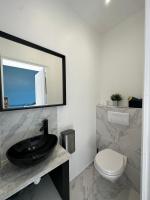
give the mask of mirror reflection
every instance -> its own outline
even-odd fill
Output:
[[[14,109],[19,108],[38,107],[43,106],[64,105],[64,87],[63,72],[64,74],[63,67],[63,57],[58,56],[24,45],[4,38],[0,38],[0,45],[1,67],[1,83],[2,109]]]

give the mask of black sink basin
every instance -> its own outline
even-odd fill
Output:
[[[40,162],[48,157],[50,153],[57,143],[58,139],[57,140],[57,136],[50,134],[51,135],[47,134],[48,135],[42,135],[30,138],[22,141],[14,145],[9,149],[8,150],[6,154],[9,161],[16,165],[20,167],[25,167],[32,166],[39,163]]]

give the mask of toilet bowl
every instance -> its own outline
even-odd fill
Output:
[[[125,170],[127,162],[127,157],[111,149],[105,149],[101,151],[96,155],[94,162],[94,165],[96,169],[100,174],[102,176],[106,179],[112,182],[114,182],[121,177],[121,176]]]

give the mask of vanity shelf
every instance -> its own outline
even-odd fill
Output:
[[[0,200],[5,200],[25,188],[29,185],[33,183],[39,178],[43,177],[44,175],[49,174],[51,177],[59,193],[63,200],[69,200],[69,154],[59,145],[57,145],[47,159],[40,163],[32,167],[31,167],[24,169],[17,167],[13,165],[9,162],[2,168],[0,170]]]

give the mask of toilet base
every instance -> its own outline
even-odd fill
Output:
[[[127,162],[127,158],[126,156],[114,151],[114,150],[109,149],[105,149],[101,151],[96,155],[96,156],[94,160],[94,165],[96,169],[100,174],[103,177],[108,180],[112,182],[115,182],[121,177],[125,170]]]
[[[118,176],[109,176],[108,178],[108,175],[102,174],[100,174],[102,177],[111,182],[114,183],[122,176],[122,174]]]
[[[113,183],[115,183],[123,174],[123,172],[120,174],[116,176],[111,176],[103,173],[98,169],[97,168],[95,164],[94,163],[95,168],[102,177]]]

